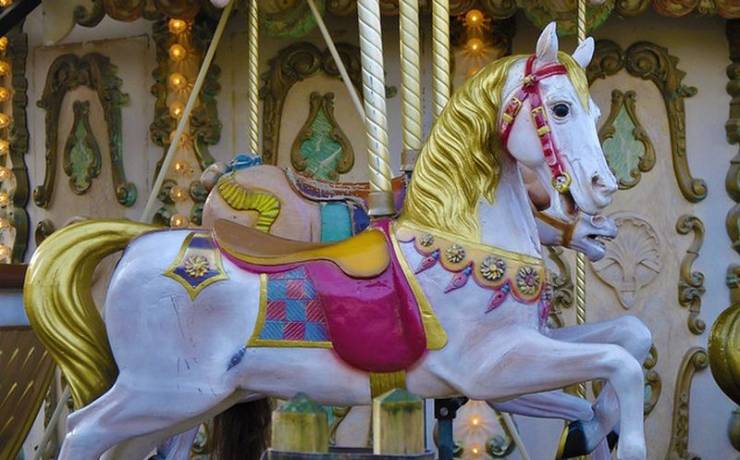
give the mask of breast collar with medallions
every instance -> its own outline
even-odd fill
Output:
[[[527,60],[525,68],[525,76],[522,84],[506,104],[502,116],[500,130],[501,142],[506,146],[516,118],[526,100],[530,101],[531,110],[530,115],[535,125],[536,131],[542,147],[545,160],[551,172],[553,188],[560,193],[566,193],[569,189],[571,178],[565,168],[565,162],[553,138],[546,111],[541,97],[539,82],[549,77],[567,74],[566,66],[558,63],[545,65],[536,70],[533,69],[536,58],[533,54]]]

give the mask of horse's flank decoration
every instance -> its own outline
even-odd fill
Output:
[[[216,186],[218,192],[227,204],[233,209],[239,211],[251,210],[258,214],[254,227],[264,232],[268,232],[279,214],[281,206],[280,202],[272,193],[249,189],[237,183],[233,172],[221,177]]]
[[[179,283],[187,292],[191,300],[195,299],[202,290],[216,282],[229,279],[224,270],[220,253],[216,248],[209,233],[199,232],[192,232],[185,239],[176,258],[163,274]]]

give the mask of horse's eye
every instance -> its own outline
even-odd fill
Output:
[[[569,113],[569,109],[570,110],[568,105],[564,103],[557,103],[559,104],[555,104],[552,108],[553,114],[558,118],[562,118],[566,117]]]

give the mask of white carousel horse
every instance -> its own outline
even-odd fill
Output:
[[[170,436],[236,403],[271,396],[288,399],[301,391],[320,403],[349,406],[370,404],[372,389],[400,384],[426,399],[462,395],[495,403],[592,379],[606,379],[618,401],[620,432],[617,455],[620,460],[646,459],[643,425],[643,377],[640,363],[623,347],[592,343],[574,343],[547,336],[541,320],[545,276],[537,230],[517,165],[519,161],[539,174],[550,171],[554,185],[586,213],[594,214],[609,203],[617,184],[607,166],[596,133],[598,110],[590,98],[584,69],[592,56],[593,42],[589,39],[571,56],[558,52],[554,23],[543,31],[533,57],[512,56],[492,63],[467,82],[450,100],[419,156],[400,219],[388,228],[382,224],[338,245],[309,248],[296,242],[280,241],[219,220],[214,239],[225,250],[222,265],[196,251],[214,243],[210,236],[198,236],[187,230],[153,231],[151,226],[126,222],[105,221],[76,224],[51,235],[34,253],[25,287],[25,303],[34,329],[65,373],[79,410],[71,414],[59,459],[92,460],[117,444],[139,436]],[[270,297],[271,271],[287,270],[311,272],[331,334],[330,348],[260,346],[260,304]],[[409,300],[396,306],[402,314],[421,308],[423,328],[409,319],[405,337],[392,337],[394,331],[383,330],[385,341],[353,349],[352,336],[367,337],[378,331],[344,330],[333,326],[379,307],[368,298]],[[89,280],[99,258],[128,245],[113,275],[106,300],[105,329],[89,296]],[[197,279],[216,271],[210,283],[190,288],[169,275],[180,270]],[[406,346],[378,361],[375,353],[388,344]],[[332,292],[339,284],[358,288],[367,298],[350,296],[350,291]],[[362,310],[335,311],[340,305],[362,305]],[[297,252],[279,255],[276,243]],[[178,254],[195,251],[178,266]],[[257,344],[244,345],[254,330]],[[364,368],[349,366],[346,361],[363,364]]]

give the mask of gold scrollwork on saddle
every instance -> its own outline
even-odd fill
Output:
[[[215,282],[228,279],[222,264],[221,254],[215,246],[209,233],[199,232],[191,232],[182,243],[179,253],[163,275],[176,281],[183,286],[193,301],[201,291]]]
[[[249,210],[257,212],[259,216],[254,227],[264,232],[268,232],[279,215],[281,204],[277,197],[270,193],[256,190],[250,189],[238,183],[233,172],[221,177],[216,186],[219,194],[230,207],[235,210],[243,211]]]

